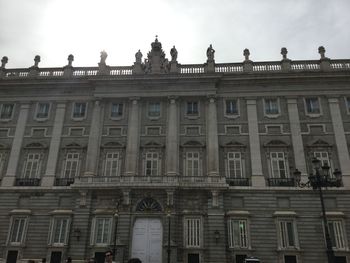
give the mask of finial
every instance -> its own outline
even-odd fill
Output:
[[[326,51],[324,47],[322,46],[321,45],[318,49],[318,53],[320,54],[321,58],[319,59],[323,60],[321,59],[326,59],[325,54]]]
[[[68,66],[72,67],[70,66],[72,66],[72,62],[74,61],[74,57],[71,53],[68,57]]]
[[[245,48],[247,49],[244,49],[243,54],[245,58],[245,61],[249,61],[250,52],[249,49]]]
[[[283,60],[289,59],[287,57],[287,54],[288,52],[286,47],[282,47],[281,50],[281,55],[283,56]]]
[[[3,68],[3,70],[8,62],[8,57],[7,56],[3,56],[2,60],[1,61],[1,68]]]
[[[34,59],[35,64],[34,62],[34,67],[38,67],[39,63],[41,60],[41,59],[39,55],[36,55]]]

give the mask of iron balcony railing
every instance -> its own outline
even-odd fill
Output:
[[[251,185],[250,180],[250,178],[226,178],[226,181],[229,186],[249,186]]]
[[[15,183],[16,186],[39,186],[41,181],[41,179],[37,178],[16,178]]]
[[[74,178],[56,178],[55,181],[55,186],[69,186],[74,183]]]
[[[277,187],[294,187],[296,186],[295,179],[293,178],[267,178],[268,186]]]

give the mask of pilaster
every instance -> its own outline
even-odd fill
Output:
[[[54,184],[55,177],[58,158],[60,147],[62,131],[63,127],[66,108],[66,104],[64,103],[58,103],[56,109],[55,118],[53,126],[53,130],[50,145],[47,164],[45,174],[42,180],[42,186],[53,186]]]
[[[337,150],[340,166],[340,170],[342,171],[343,177],[343,183],[345,187],[350,187],[350,159],[344,129],[343,122],[340,110],[338,98],[329,98],[328,100],[332,121]]]
[[[5,175],[2,180],[2,186],[13,186],[14,184],[17,172],[19,158],[20,156],[22,146],[23,138],[27,121],[30,105],[27,103],[23,103],[25,104],[21,104],[20,109],[19,116],[17,122],[16,129],[11,149],[9,157],[9,160],[7,170]]]
[[[84,174],[86,176],[91,176],[96,175],[97,171],[97,163],[99,152],[100,140],[101,138],[100,133],[103,119],[101,115],[101,105],[99,100],[95,101],[95,102],[93,111],[89,137],[88,146],[87,150],[86,167]]]
[[[179,159],[179,123],[178,108],[175,97],[169,98],[168,115],[167,129],[166,148],[166,174],[170,176],[173,175],[178,175]]]
[[[263,187],[266,185],[262,170],[260,143],[258,128],[258,121],[257,112],[256,99],[248,99],[247,102],[248,127],[249,131],[249,135],[250,153],[251,157],[252,179],[252,186],[257,187]]]
[[[219,155],[218,142],[217,119],[217,114],[216,103],[215,98],[211,97],[209,99],[207,111],[207,146],[208,166],[207,164],[208,171],[208,175],[211,176],[218,176],[219,174]]]
[[[140,127],[139,122],[139,107],[138,98],[131,98],[130,100],[131,102],[129,114],[127,140],[125,168],[125,174],[131,176],[135,176],[137,173],[137,164],[139,148],[139,131]]]

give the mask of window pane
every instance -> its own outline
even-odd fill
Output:
[[[238,114],[238,112],[237,101],[235,100],[226,100],[226,114]]]
[[[39,118],[47,118],[48,116],[50,105],[49,103],[39,103],[38,106],[37,110],[37,114],[36,117]]]
[[[119,103],[113,103],[111,109],[111,117],[121,117],[123,114],[123,104]]]
[[[3,119],[8,119],[12,118],[13,108],[14,110],[14,104],[2,104],[1,109],[0,118]]]

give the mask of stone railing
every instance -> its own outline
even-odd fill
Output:
[[[226,182],[224,177],[204,177],[196,176],[198,177],[176,176],[116,176],[112,177],[96,176],[86,176],[82,177],[76,178],[72,187],[83,187],[89,188],[100,187],[105,188],[118,186],[131,187],[163,187],[205,187],[222,186],[226,186]]]
[[[213,68],[208,67],[207,64],[186,64],[188,65],[177,64],[177,70],[175,74],[185,75],[204,74],[208,73],[217,74],[225,74],[264,73],[277,73],[286,72],[290,73],[297,72],[321,72],[344,71],[350,71],[350,60],[328,60],[305,60],[295,61],[287,60],[267,62],[258,62],[246,61],[242,63],[224,63],[214,64]],[[62,78],[94,78],[98,76],[107,76],[114,77],[135,75],[133,66],[109,66],[101,70],[97,67],[69,67],[68,66],[61,68],[39,68],[37,67],[12,69],[0,68],[0,79],[16,79],[33,78],[37,79]],[[140,75],[147,75],[145,72]],[[175,73],[166,73],[170,75]]]

